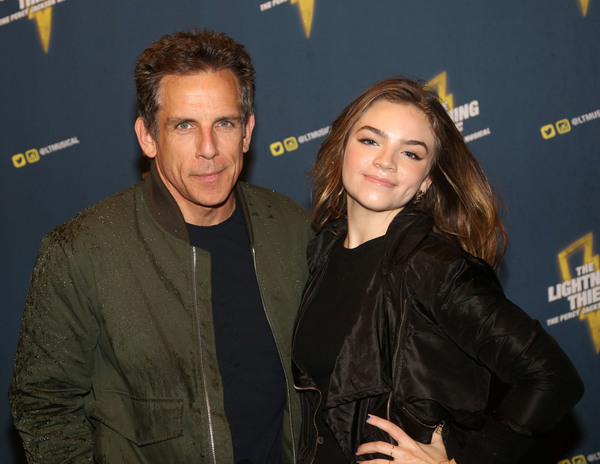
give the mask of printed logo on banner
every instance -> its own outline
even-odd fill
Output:
[[[579,455],[574,457],[570,460],[568,459],[559,461],[558,464],[587,464],[586,458],[582,455]]]
[[[282,155],[286,152],[296,151],[300,145],[326,136],[330,130],[330,125],[322,128],[309,132],[299,136],[291,136],[283,139],[283,142],[277,141],[270,144],[270,149],[272,156],[276,157]]]
[[[314,11],[314,6],[315,0],[289,0],[289,3],[298,5],[303,26],[306,37],[309,38],[312,26]],[[274,7],[288,3],[288,0],[270,0],[259,4],[260,12],[264,12]]]
[[[480,115],[480,105],[478,100],[473,100],[455,107],[454,104],[454,95],[447,92],[447,82],[448,80],[446,70],[429,81],[425,86],[430,89],[435,89],[440,99],[445,106],[451,118],[462,133],[464,129],[465,121],[476,118]],[[463,136],[466,143],[490,135],[491,129],[487,127]]]
[[[579,0],[580,7],[583,15],[585,17],[587,14],[587,12],[589,4],[589,0]]]
[[[547,327],[576,318],[587,323],[596,353],[600,354],[600,256],[593,253],[593,234],[590,232],[573,243],[558,254],[558,259],[562,282],[548,287],[547,291],[549,303],[561,300],[568,302],[569,311],[547,319]]]
[[[26,150],[25,154],[21,153],[12,156],[13,165],[18,168],[25,166],[27,163],[31,164],[39,161],[40,157],[39,153],[37,149],[31,149],[27,151]]]
[[[541,129],[542,137],[545,139],[551,138],[557,135],[553,124],[549,124],[544,126]]]
[[[562,135],[571,132],[572,128],[592,121],[600,120],[600,109],[597,109],[590,112],[577,116],[571,118],[570,120],[566,118],[558,120],[554,123],[546,124],[540,128],[540,131],[543,139],[547,140],[553,138],[558,135]]]
[[[282,143],[278,141],[271,144],[270,145],[270,150],[273,156],[278,156],[282,155],[285,151],[285,150]]]
[[[41,157],[67,148],[80,143],[79,139],[76,137],[71,137],[55,143],[54,143],[38,149],[32,148],[23,153],[19,153],[12,156],[12,163],[15,168],[21,168],[40,161]]]
[[[587,461],[585,455],[579,455],[575,456],[569,460],[570,459],[561,460],[556,464],[585,464],[592,463],[600,461],[600,452],[595,452],[597,453],[592,453],[587,455]]]
[[[26,17],[31,20],[35,20],[42,45],[46,53],[48,52],[51,32],[52,7],[59,3],[65,2],[67,0],[18,0],[19,6],[19,10],[4,17],[0,18],[0,26],[4,26],[15,21]]]

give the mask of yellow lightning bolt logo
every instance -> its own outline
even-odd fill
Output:
[[[589,233],[572,244],[558,254],[558,260],[563,281],[570,281],[572,277],[568,261],[569,256],[578,251],[583,249],[583,266],[592,263],[596,271],[600,269],[600,255],[593,255],[593,234]],[[589,312],[584,314],[581,307],[577,309],[580,311],[580,320],[587,319],[590,332],[597,355],[600,353],[600,310]]]
[[[580,8],[581,6],[582,13],[584,17],[587,15],[587,12],[589,4],[589,0],[579,0]]]
[[[310,33],[311,31],[313,18],[314,8],[314,0],[291,0],[291,4],[298,4],[301,16],[306,37],[310,37]]]
[[[437,88],[437,93],[440,99],[446,106],[446,110],[452,110],[454,106],[453,103],[453,94],[447,93],[447,75],[446,70],[432,79],[426,84],[426,88],[431,89]]]
[[[35,20],[37,24],[39,34],[45,53],[48,53],[51,29],[52,7],[47,7],[47,8],[31,13],[31,7],[28,15],[29,20]]]

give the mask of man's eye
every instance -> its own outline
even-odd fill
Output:
[[[187,130],[191,129],[191,124],[188,122],[182,122],[177,125],[177,128],[185,130]]]
[[[218,127],[226,128],[233,127],[233,123],[230,121],[228,120],[218,121]]]

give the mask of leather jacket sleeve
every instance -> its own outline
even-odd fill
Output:
[[[493,412],[493,419],[463,447],[456,460],[459,464],[481,462],[512,462],[528,448],[528,437],[535,437],[548,431],[560,421],[579,399],[583,393],[583,385],[575,368],[558,344],[539,324],[506,298],[492,269],[481,261],[468,256],[463,260],[457,260],[441,281],[440,290],[436,292],[438,301],[433,304],[435,319],[444,333],[466,353],[478,362],[484,365],[508,386],[508,391]],[[513,456],[505,454],[512,449]]]

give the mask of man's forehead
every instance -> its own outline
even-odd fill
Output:
[[[241,105],[241,90],[239,81],[232,71],[225,69],[215,71],[213,70],[191,72],[182,74],[170,73],[164,75],[159,82],[157,95],[158,111],[163,107],[164,99],[164,92],[167,87],[171,90],[183,81],[193,81],[185,78],[192,77],[209,78],[213,77],[216,79],[207,80],[206,87],[209,88],[217,84],[220,88],[221,93],[225,95],[230,90],[234,90],[235,94],[234,97],[238,111],[241,115],[242,110]]]
[[[223,69],[219,70],[202,70],[183,73],[167,73],[161,77],[158,87],[160,93],[167,85],[178,80],[190,80],[188,78],[198,77],[201,78],[209,78],[213,77],[220,80],[230,83],[236,90],[239,94],[241,90],[240,82],[233,72],[227,69]]]

